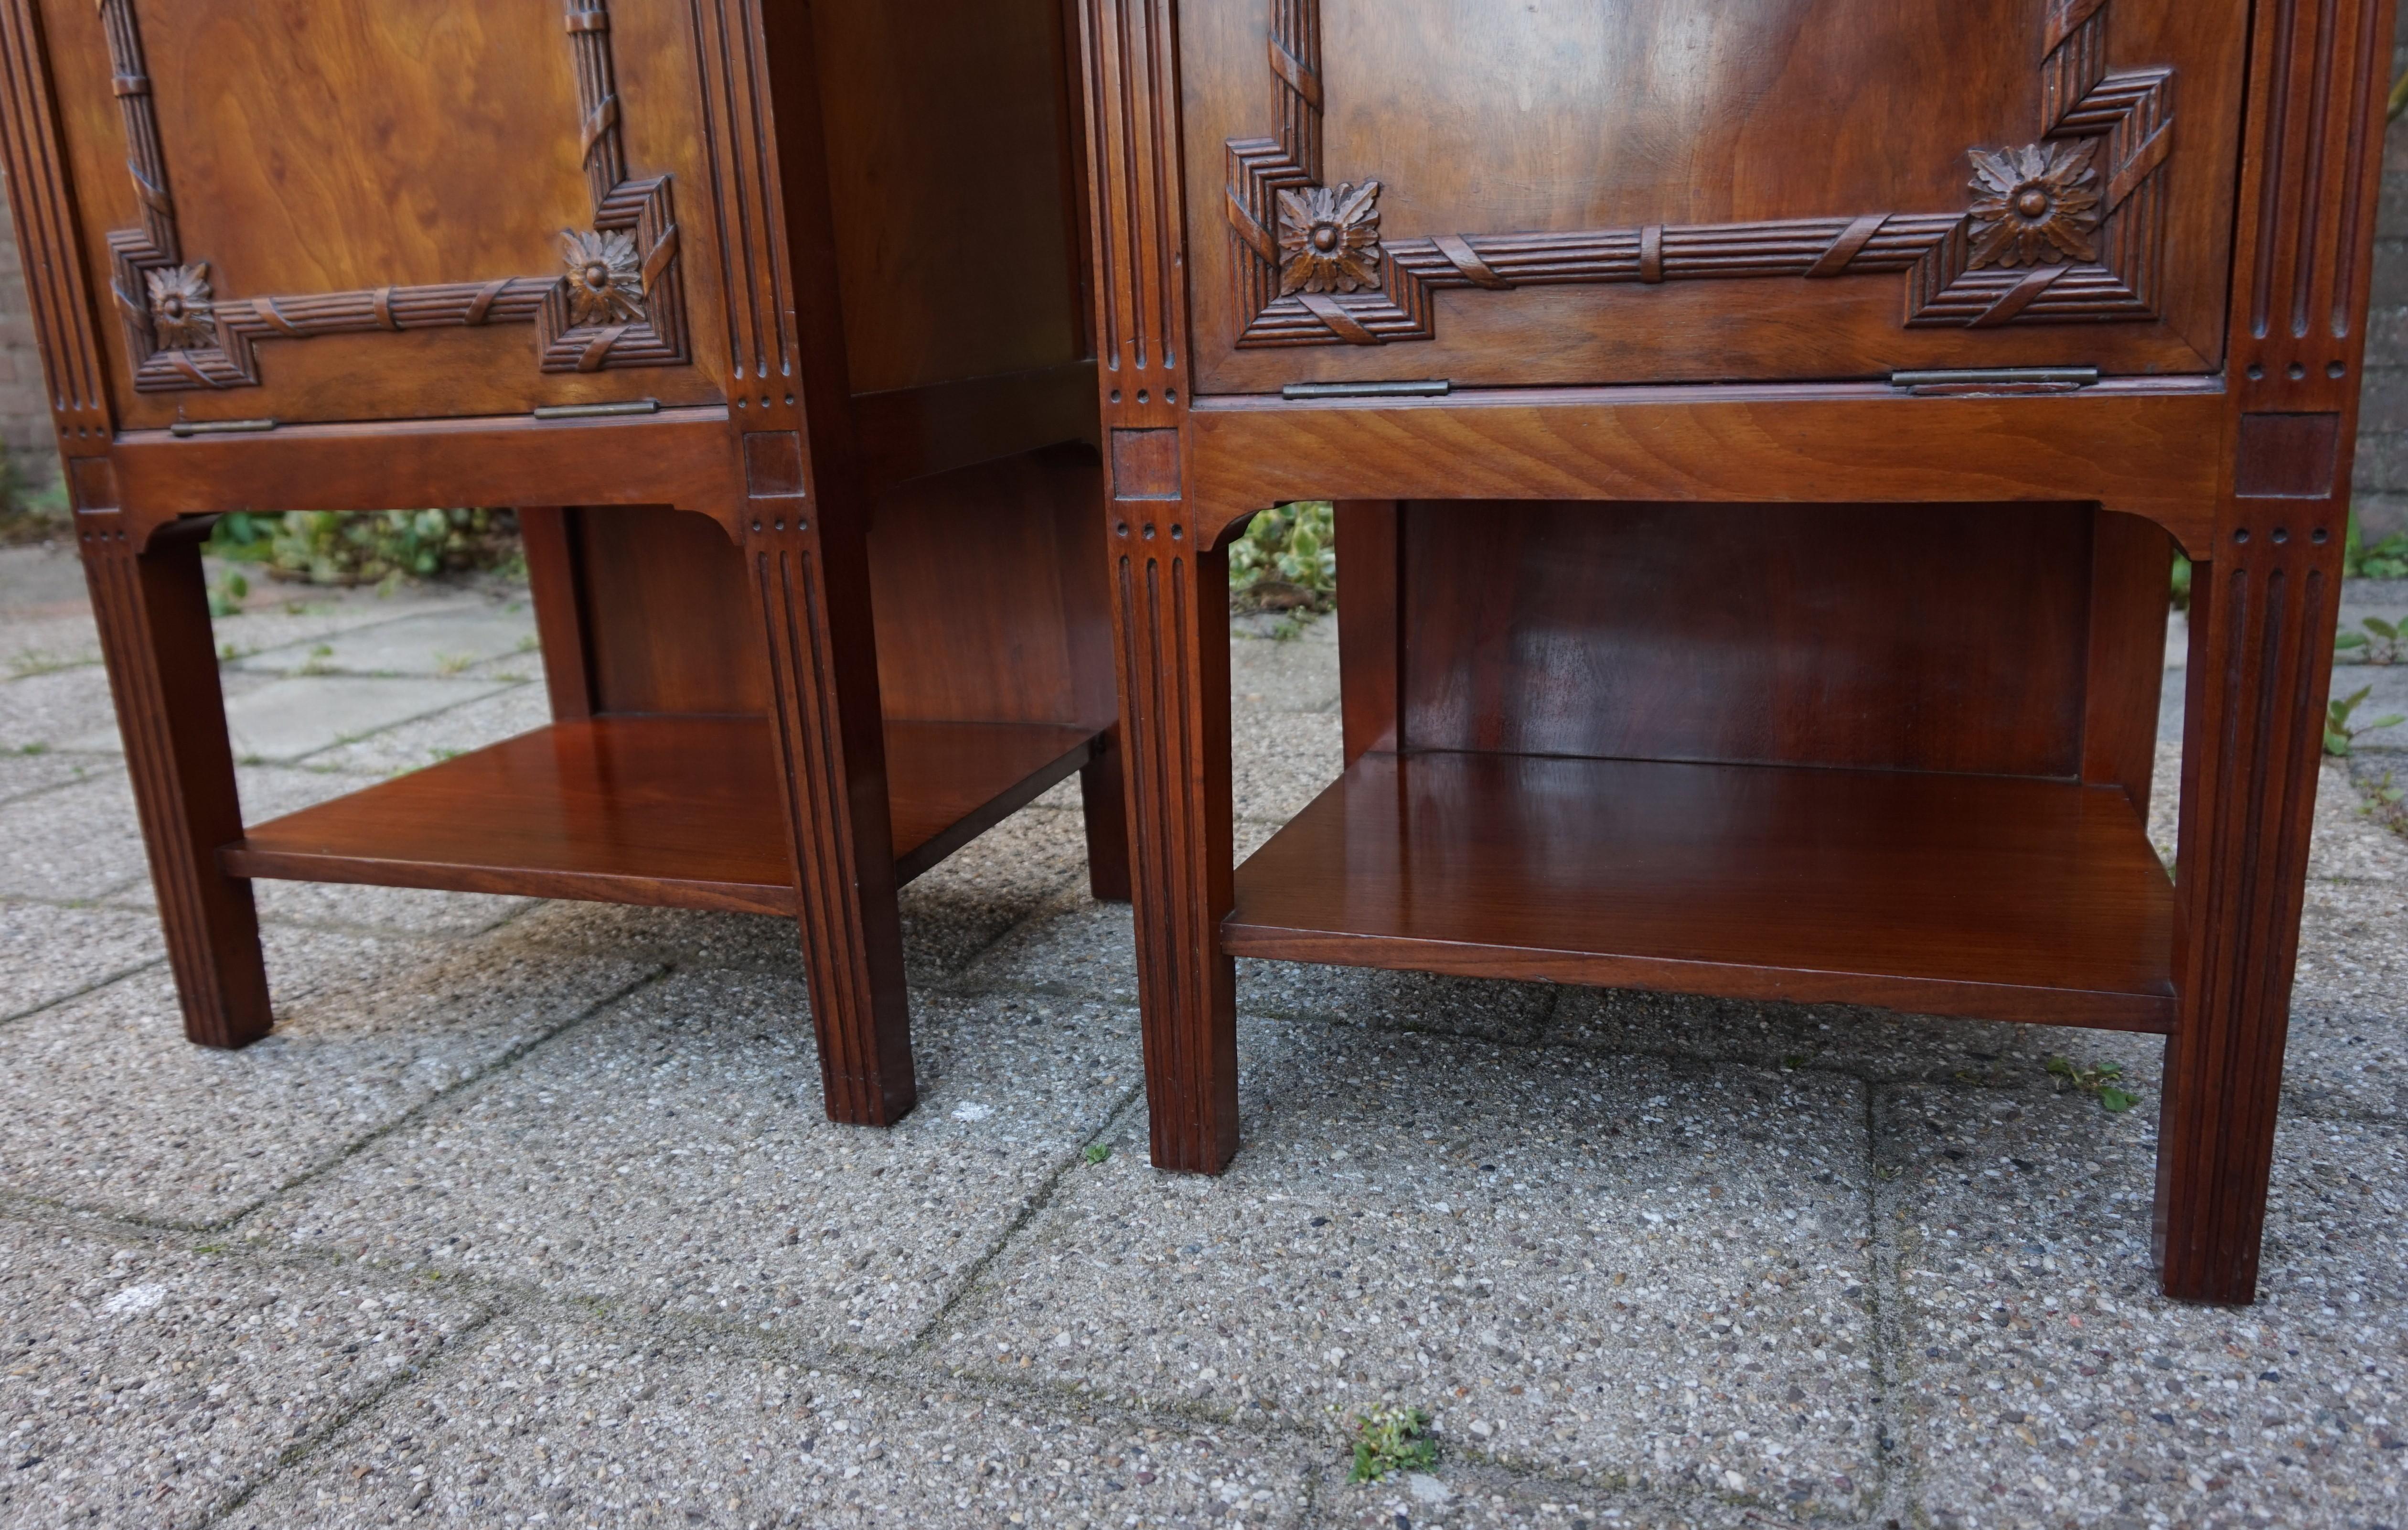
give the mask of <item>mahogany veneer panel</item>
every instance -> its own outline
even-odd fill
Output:
[[[221,857],[230,873],[244,876],[480,891],[795,916],[795,875],[785,841],[765,824],[763,803],[777,801],[768,724],[753,717],[617,717],[560,723],[253,828]],[[888,782],[898,882],[914,877],[1087,762],[1096,729],[1054,725],[896,722],[886,728]]]
[[[1220,944],[1235,956],[1680,990],[1740,998],[1860,1003],[1914,1011],[2155,1032],[2172,1027],[2172,887],[2122,791],[2034,779],[1911,772],[1435,753],[1367,755],[1240,869]]]

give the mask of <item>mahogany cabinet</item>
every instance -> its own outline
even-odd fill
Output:
[[[1058,780],[1084,772],[1096,891],[1126,882],[1104,569],[1093,541],[1103,492],[1085,270],[1073,23],[1061,0],[0,0],[0,133],[74,507],[189,1036],[237,1047],[271,1027],[251,883],[276,876],[791,915],[799,919],[831,1117],[885,1124],[914,1103],[896,890]],[[241,822],[198,555],[212,512],[461,504],[520,507],[554,721],[549,728],[267,824]]]
[[[1231,958],[1241,955],[2126,1029],[2167,1036],[2157,1233],[2169,1293],[2234,1303],[2253,1298],[2341,570],[2393,10],[2387,0],[1082,0],[1112,580],[1155,1162],[1217,1172],[1239,1146]],[[1339,500],[1345,773],[1244,865],[1232,867],[1226,545],[1256,510],[1309,497]],[[2195,560],[2178,875],[2169,877],[2144,834],[2173,549]]]

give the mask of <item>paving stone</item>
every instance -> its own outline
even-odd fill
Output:
[[[147,915],[119,910],[0,902],[0,1021],[16,1018],[165,958],[165,943],[156,920]]]
[[[1905,1446],[1933,1525],[2369,1525],[2401,1521],[2404,1373],[2408,1373],[2408,1145],[2393,1126],[2292,1119],[2279,1131],[2258,1304],[2243,1310],[2200,1307],[2162,1300],[2148,1263],[2155,1140],[2150,1112],[2108,1117],[2082,1098],[1999,1094],[1917,1087],[1884,1097],[1877,1148],[1893,1183],[1880,1196],[1903,1292],[1897,1393],[1909,1412]]]
[[[252,590],[236,613],[212,618],[213,635],[222,657],[230,653],[236,658],[298,644],[316,645],[349,632],[414,616],[444,613],[471,613],[486,606],[489,597],[453,585],[404,586],[387,594],[362,588],[347,589],[286,584],[267,579],[254,567],[242,570]],[[209,561],[207,565],[212,586],[220,585],[237,566]]]
[[[452,676],[483,662],[531,652],[537,635],[532,604],[523,601],[430,611],[361,627],[315,641],[295,642],[251,655],[235,664],[238,670],[256,672],[371,675]]]
[[[88,609],[79,606],[73,608],[40,608],[34,611],[0,611],[0,675],[17,676],[98,664],[103,657],[96,626]]]
[[[1162,1428],[1059,1402],[989,1395],[950,1385],[910,1385],[794,1364],[781,1356],[554,1321],[506,1321],[465,1342],[439,1373],[365,1414],[327,1448],[222,1522],[237,1530],[434,1524],[979,1527],[1026,1525],[1295,1525],[1304,1523],[1308,1471],[1292,1446],[1232,1431]]]
[[[680,973],[268,1208],[247,1235],[272,1243],[530,1286],[559,1296],[610,1298],[668,1312],[804,1334],[820,1343],[891,1348],[913,1337],[1140,1080],[1135,1015],[1093,1004],[915,997],[912,1032],[922,1101],[898,1127],[878,1133],[827,1122],[803,985],[770,974]]]
[[[2308,875],[2312,879],[2394,882],[2408,880],[2408,841],[2389,830],[2364,810],[2367,804],[2353,784],[2345,763],[2327,758],[2320,777]]]
[[[480,1315],[471,1302],[431,1289],[408,1289],[329,1271],[273,1268],[158,1244],[112,1241],[74,1228],[0,1221],[0,1520],[13,1526],[85,1525],[194,1525],[275,1472],[284,1452],[322,1436],[381,1390],[401,1383]]]
[[[2392,884],[2333,883],[2311,883],[2307,892],[2285,1071],[2286,1107],[2325,1115],[2408,1116],[2408,890]]]
[[[1449,977],[1416,973],[1244,960],[1237,961],[1237,1003],[1242,1013],[1274,1017],[1308,1018],[1379,1027],[1424,1030],[1518,1042],[1535,1039],[1564,991],[1554,986]],[[950,983],[959,989],[1007,989],[1137,1003],[1134,918],[1127,905],[1095,903],[1079,889],[1060,893],[1026,924],[1013,931]]]
[[[2171,869],[2177,859],[2181,783],[2182,745],[2178,738],[2171,743],[2161,742],[2157,747],[2148,815],[2148,837],[2160,858]]]
[[[934,983],[960,968],[1008,931],[1045,908],[1057,890],[1077,898],[1087,894],[1087,857],[1082,816],[1049,811],[1024,811],[1006,819],[905,888],[899,900],[908,975],[914,984]]]
[[[468,936],[493,930],[540,903],[529,898],[379,887],[262,880],[253,885],[260,918],[265,923],[335,928],[407,935]]]
[[[0,807],[0,895],[68,902],[92,900],[123,889],[147,876],[147,860],[129,783],[121,767],[94,772],[88,779],[22,798]]]
[[[1320,1523],[1339,1530],[1786,1530],[1798,1523],[1778,1512],[1770,1513],[1727,1488],[1681,1494],[1637,1493],[1624,1488],[1526,1477],[1513,1472],[1442,1460],[1439,1469],[1360,1484],[1332,1482],[1315,1495]]]
[[[37,746],[32,755],[16,751],[0,753],[0,805],[48,788],[84,778],[94,772],[113,772],[118,768],[115,762],[61,755]]]
[[[1343,772],[1342,718],[1334,712],[1319,714],[1285,714],[1278,715],[1276,725],[1234,729],[1232,751],[1234,810],[1238,816],[1280,826],[1297,815]]]
[[[15,609],[63,604],[83,599],[86,586],[80,560],[69,542],[0,548],[0,613]]]
[[[420,769],[466,752],[548,726],[552,721],[548,695],[539,684],[506,687],[480,700],[311,755],[308,763],[313,768],[384,776]],[[452,681],[435,684],[460,685],[481,684],[492,689],[493,682]]]
[[[388,729],[493,695],[500,688],[492,683],[462,679],[251,675],[237,672],[226,673],[226,727],[236,758],[248,762],[289,763]],[[68,740],[60,747],[88,753],[122,753],[122,744],[113,719],[108,726]]]
[[[1296,638],[1282,641],[1233,635],[1230,670],[1233,701],[1239,709],[1256,708],[1290,713],[1335,711],[1340,701],[1337,619],[1332,615],[1308,620]]]
[[[77,1208],[180,1225],[215,1225],[333,1161],[428,1101],[571,1021],[643,976],[643,965],[597,956],[575,963],[509,940],[507,931],[475,942],[431,942],[269,929],[265,939],[279,1025],[270,1037],[236,1053],[196,1047],[184,1041],[172,979],[157,968],[0,1028],[0,1189]]]
[[[1447,1455],[1550,1474],[1568,1485],[1725,1491],[1757,1503],[1854,1514],[1874,1483],[1863,1085],[1828,1075],[1713,1069],[1263,1021],[1240,1032],[1246,1145],[1222,1178],[1163,1176],[1146,1165],[1143,1119],[1128,1125],[1107,1163],[1079,1168],[975,1289],[934,1355],[975,1373],[1319,1431],[1342,1444],[1342,1413],[1389,1399],[1430,1408]]]
[[[93,668],[76,668],[0,680],[0,752],[14,753],[34,745],[58,749],[73,743],[79,748],[104,733],[108,742],[96,746],[99,752],[117,753],[115,716],[106,672]]]
[[[2002,1085],[2043,1083],[2050,1059],[2061,1057],[2086,1068],[2111,1062],[2125,1068],[2128,1086],[2153,1090],[2162,1064],[2163,1040],[2147,1034],[1907,1014],[1862,1006],[1790,1004],[1730,1000],[1639,990],[1567,989],[1546,1034],[1550,1042],[1591,1049],[1695,1060],[1741,1061],[1764,1066],[1835,1070],[1875,1081],[1924,1080]]]

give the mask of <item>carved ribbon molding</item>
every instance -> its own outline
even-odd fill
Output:
[[[1272,0],[1268,51],[1280,124],[1275,137],[1227,139],[1226,218],[1232,229],[1244,327],[1240,347],[1391,343],[1435,338],[1433,291],[1471,287],[1506,292],[1531,285],[1907,273],[1906,325],[1985,328],[2013,324],[2147,320],[2156,318],[2168,198],[2162,173],[2172,146],[2173,69],[2108,69],[2108,0],[2052,0],[2043,29],[2042,142],[1970,153],[1971,205],[1957,213],[1878,213],[1809,220],[1381,239],[1378,181],[1327,187],[1323,172],[1320,0]]]
[[[562,270],[550,275],[336,293],[235,298],[214,295],[208,261],[185,261],[133,0],[98,0],[128,145],[128,166],[142,210],[142,227],[110,233],[114,298],[120,310],[138,392],[164,392],[258,386],[257,342],[338,334],[528,324],[536,326],[540,370],[554,373],[686,364],[688,356],[671,176],[630,180],[625,166],[607,0],[566,0],[565,24],[574,58],[581,114],[581,153],[595,211],[592,229],[563,231]]]

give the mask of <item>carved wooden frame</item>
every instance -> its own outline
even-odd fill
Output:
[[[140,393],[255,386],[261,382],[255,348],[262,339],[303,339],[323,335],[533,323],[543,373],[591,372],[605,368],[684,365],[689,359],[681,283],[675,279],[680,242],[669,174],[632,180],[626,171],[606,0],[566,0],[565,23],[574,54],[581,116],[582,159],[593,196],[594,226],[583,238],[568,233],[567,274],[323,294],[217,299],[209,289],[208,262],[185,263],[133,0],[98,0],[127,138],[128,166],[142,210],[142,226],[109,234],[114,291]],[[633,278],[639,289],[616,299],[624,322],[580,322],[572,283],[597,268],[598,294]],[[168,343],[207,336],[214,344]]]
[[[2052,0],[2042,42],[2043,143],[2020,152],[2060,160],[2098,209],[2079,220],[2077,247],[2098,235],[2092,259],[2059,256],[2025,267],[1978,248],[1978,212],[1872,214],[1776,222],[1425,238],[1378,242],[1377,181],[1326,190],[1322,153],[1321,0],[1269,0],[1268,63],[1280,122],[1276,137],[1228,139],[1226,210],[1234,241],[1240,311],[1251,316],[1236,343],[1242,348],[1426,340],[1435,338],[1434,290],[1472,287],[1507,291],[1528,285],[1908,273],[1906,325],[1985,328],[2013,324],[2156,319],[2168,203],[2161,174],[2172,149],[2173,69],[2112,70],[2106,65],[2109,0]],[[1300,197],[1317,199],[1380,271],[1376,286],[1330,268],[1299,280],[1282,267],[1302,253],[1295,230]]]

